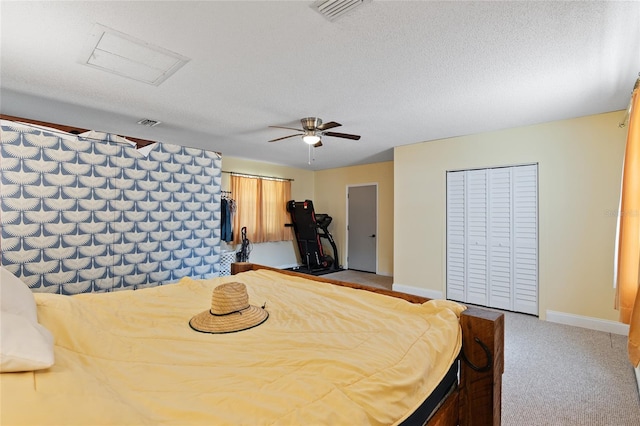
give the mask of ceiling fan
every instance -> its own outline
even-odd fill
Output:
[[[300,120],[302,129],[279,126],[268,126],[272,128],[279,128],[293,130],[301,133],[298,133],[283,137],[270,140],[269,142],[274,142],[301,135],[304,142],[314,147],[318,147],[322,146],[322,136],[327,136],[350,139],[355,140],[359,140],[361,136],[357,135],[327,131],[329,130],[342,125],[333,121],[323,123],[321,119],[316,117],[308,117]]]

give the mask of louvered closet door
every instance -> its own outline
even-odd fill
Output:
[[[513,310],[513,292],[512,283],[513,279],[512,262],[512,167],[490,169],[489,210],[489,289],[489,302],[488,306],[501,309]]]
[[[447,172],[447,298],[464,302],[537,315],[538,311],[538,272],[537,165]]]
[[[513,167],[514,221],[514,301],[513,310],[520,312],[538,315],[538,238],[537,197],[537,165]]]
[[[474,170],[466,172],[466,206],[465,211],[467,232],[466,247],[467,251],[466,264],[467,279],[466,284],[466,298],[465,302],[482,305],[487,305],[488,301],[487,285],[488,281],[488,275],[487,264],[488,260],[487,251],[487,232],[488,208],[487,197],[488,193],[487,182],[488,174],[486,170]]]
[[[451,172],[447,173],[447,298],[465,303],[466,260],[465,213],[465,172]]]

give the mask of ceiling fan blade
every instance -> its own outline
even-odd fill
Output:
[[[358,140],[362,137],[358,135],[332,132],[324,132],[323,134],[327,136],[329,136],[343,138],[355,140]]]
[[[332,121],[330,122],[324,123],[318,126],[317,129],[322,130],[326,130],[337,127],[341,126],[342,125],[336,122]]]
[[[322,142],[320,141],[315,144],[312,146],[315,148],[323,146]]]
[[[282,140],[287,139],[292,137],[304,135],[304,133],[299,133],[301,134],[296,134],[283,137],[275,139],[270,140],[267,142],[273,142]]]
[[[267,126],[270,128],[278,128],[291,130],[300,131],[304,131],[301,129],[288,127],[278,126]]]

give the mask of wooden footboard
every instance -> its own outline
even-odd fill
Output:
[[[462,314],[460,320],[463,337],[463,342],[460,357],[460,379],[458,388],[450,394],[426,424],[430,426],[469,425],[487,426],[501,424],[501,387],[504,368],[504,315],[499,312],[476,307],[469,307]],[[267,269],[289,275],[300,276],[308,279],[375,292],[403,299],[413,303],[422,303],[429,300],[423,297],[346,282],[303,274],[245,262],[231,264],[231,271],[233,275],[250,270]]]
[[[461,316],[461,323],[463,338],[461,361],[460,388],[459,423],[463,425],[501,425],[501,399],[502,377],[504,370],[504,314],[491,310],[474,307],[469,307]]]

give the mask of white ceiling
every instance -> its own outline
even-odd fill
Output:
[[[497,2],[371,1],[332,23],[313,10],[309,1],[0,1],[1,28],[0,113],[218,151],[223,154],[314,170],[392,160],[394,146],[625,109],[640,68],[640,2],[595,1]],[[190,58],[189,62],[157,87],[82,65],[81,57],[96,23]],[[266,141],[293,133],[270,125],[298,127],[300,117],[315,116],[344,125],[332,131],[362,135],[359,141],[324,137],[324,147],[313,149],[314,160],[308,165],[308,147],[297,137],[270,144]],[[152,129],[135,124],[143,117],[163,122]]]

